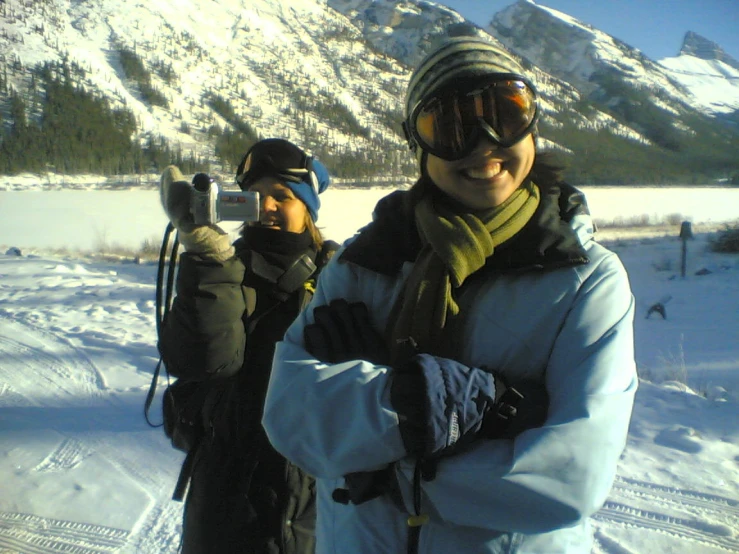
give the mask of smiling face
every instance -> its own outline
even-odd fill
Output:
[[[286,186],[277,178],[269,176],[264,176],[249,186],[249,190],[259,193],[261,202],[260,221],[249,225],[296,233],[301,233],[305,231],[310,214],[305,204]]]
[[[523,140],[508,148],[502,148],[483,138],[471,154],[460,160],[448,161],[429,154],[426,163],[428,175],[440,189],[459,202],[472,210],[482,210],[492,208],[501,204],[521,185],[533,166],[535,155],[535,145],[532,133],[528,135]]]

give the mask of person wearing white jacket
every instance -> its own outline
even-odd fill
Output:
[[[626,272],[616,255],[596,242],[584,195],[561,180],[558,168],[535,148],[539,108],[535,88],[515,59],[490,40],[464,37],[449,39],[429,54],[412,73],[406,97],[404,129],[420,166],[420,178],[409,191],[395,191],[377,203],[372,222],[347,241],[324,270],[312,302],[277,345],[263,417],[267,437],[280,453],[318,479],[317,553],[450,553],[587,554],[593,542],[588,520],[606,501],[626,439],[637,383],[633,349],[634,302]]]

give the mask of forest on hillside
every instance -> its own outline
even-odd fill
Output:
[[[44,63],[32,71],[30,91],[22,96],[9,86],[7,76],[0,74],[0,174],[39,173],[121,175],[157,173],[173,162],[186,173],[212,170],[214,165],[223,173],[233,171],[250,145],[261,138],[228,100],[213,93],[206,101],[225,123],[201,130],[203,139],[212,144],[214,158],[209,159],[170,142],[162,136],[141,137],[135,116],[126,108],[113,108],[106,98],[97,96],[78,84],[83,81],[84,71],[76,63]],[[539,125],[539,134],[557,144],[567,145],[568,151],[553,151],[566,170],[566,179],[573,184],[739,184],[739,138],[708,118],[696,120],[695,125],[702,128],[702,141],[689,141],[672,129],[668,116],[656,108],[636,111],[633,106],[647,104],[633,91],[624,91],[624,102],[610,108],[631,124],[649,129],[652,146],[648,147],[625,137],[585,130],[567,121],[548,123],[545,118]],[[348,179],[381,176],[414,177],[417,171],[415,157],[409,152],[387,152],[395,146],[383,145],[358,153],[347,149],[330,148],[315,137],[310,141],[310,149],[336,177]],[[152,86],[150,74],[135,53],[122,50],[119,54],[126,76],[135,83],[142,98],[151,105],[167,109],[167,99]],[[335,106],[303,106],[304,110],[320,111],[351,135],[366,136],[367,131]],[[175,78],[165,66],[155,69],[161,78]],[[182,133],[194,133],[183,123]],[[302,132],[310,137],[310,128]]]

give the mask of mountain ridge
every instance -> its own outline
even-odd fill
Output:
[[[689,55],[710,61],[713,60],[720,61],[733,68],[739,70],[739,62],[727,53],[716,43],[692,31],[687,31],[683,40],[679,55]]]
[[[665,179],[673,179],[669,165],[679,166],[687,139],[697,136],[714,147],[716,155],[702,154],[696,159],[696,179],[721,178],[739,171],[727,158],[739,130],[730,120],[739,103],[700,102],[700,95],[690,91],[698,74],[670,61],[667,65],[649,59],[637,50],[573,18],[527,0],[522,0],[495,15],[487,29],[479,27],[448,7],[427,1],[315,0],[284,1],[256,0],[164,0],[155,6],[132,5],[120,0],[7,0],[0,9],[0,111],[6,115],[0,123],[6,138],[14,123],[8,116],[13,93],[33,99],[36,63],[71,60],[81,65],[79,85],[106,98],[115,107],[132,111],[137,124],[136,139],[143,143],[159,136],[181,150],[210,161],[224,171],[232,170],[234,152],[219,151],[218,133],[243,134],[246,140],[276,135],[297,141],[326,161],[335,172],[347,176],[380,174],[411,175],[415,170],[400,128],[404,88],[411,70],[437,38],[450,34],[488,34],[510,49],[532,72],[542,97],[541,146],[557,151],[575,164],[577,179],[601,179],[619,175],[618,157],[645,158],[643,170],[648,172],[647,156],[657,158]],[[138,80],[125,72],[126,62],[140,68]],[[711,69],[712,79],[720,79],[724,65]],[[27,106],[29,121],[39,120],[33,108]],[[696,59],[685,52],[677,60]],[[724,81],[734,77],[729,65]],[[679,170],[686,175],[692,170],[686,165]],[[594,141],[603,145],[594,151]]]

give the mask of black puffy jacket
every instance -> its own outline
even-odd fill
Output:
[[[275,283],[284,270],[267,262],[241,239],[235,243],[236,256],[222,263],[209,261],[188,253],[182,254],[177,279],[177,295],[161,332],[159,347],[168,372],[195,389],[203,429],[202,436],[188,455],[191,465],[183,526],[182,549],[183,553],[222,554],[309,554],[315,551],[315,490],[313,478],[287,461],[271,447],[261,426],[261,416],[276,343],[311,297],[316,274],[289,293]],[[329,240],[320,253],[307,252],[320,268],[338,247]]]

